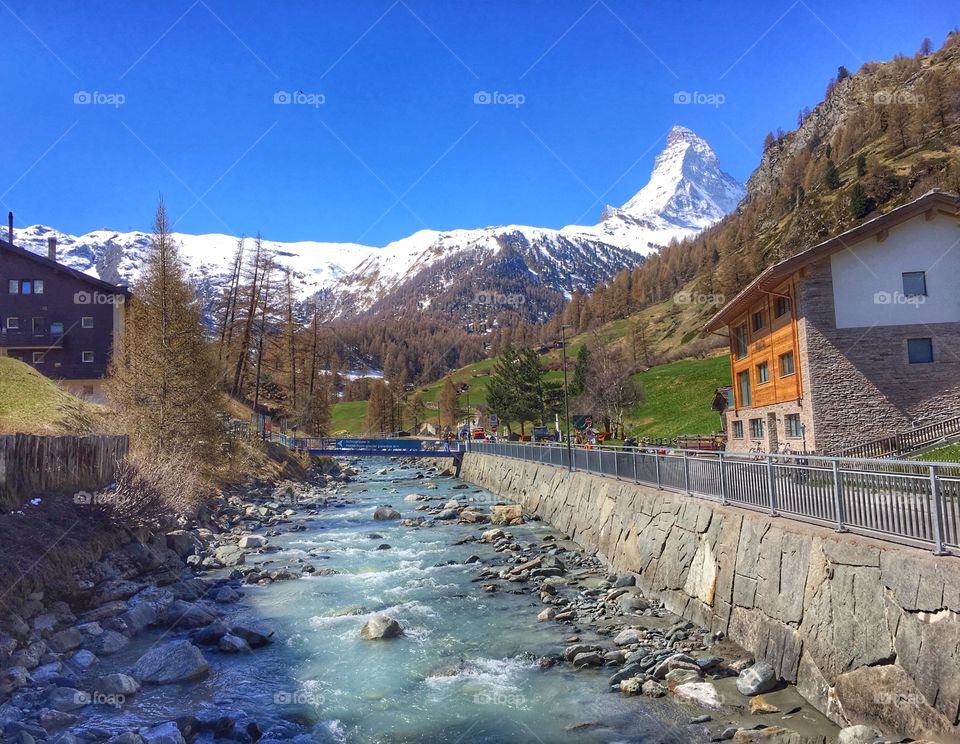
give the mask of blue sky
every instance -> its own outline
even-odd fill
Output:
[[[725,170],[744,181],[756,165],[765,132],[793,128],[798,109],[820,102],[827,81],[841,63],[854,71],[862,62],[915,52],[925,35],[938,46],[957,21],[955,2],[845,2],[797,0],[754,2],[629,2],[625,0],[354,0],[350,2],[177,0],[155,3],[0,0],[2,90],[5,101],[0,207],[14,210],[18,227],[39,222],[76,234],[103,227],[121,230],[148,229],[158,195],[163,195],[180,232],[263,233],[268,239],[354,241],[378,246],[426,227],[437,230],[514,223],[550,226],[596,221],[604,203],[621,204],[643,186],[670,125],[688,125],[712,143]],[[722,105],[676,103],[680,90],[722,96]]]

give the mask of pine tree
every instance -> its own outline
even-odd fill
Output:
[[[576,397],[582,394],[586,387],[588,371],[590,351],[587,345],[583,344],[578,350],[571,380],[568,387],[568,392],[571,397]]]
[[[841,181],[837,168],[833,160],[831,158],[827,163],[824,177],[824,181],[828,188],[834,190],[840,187]]]
[[[862,177],[866,175],[867,169],[867,161],[865,153],[860,153],[857,158],[856,163],[856,172],[858,177]]]
[[[871,211],[872,207],[870,200],[862,184],[858,180],[851,189],[849,200],[849,206],[851,214],[855,219],[859,219],[865,216]]]
[[[203,471],[209,472],[216,466],[223,433],[218,415],[222,413],[221,398],[221,381],[214,351],[205,338],[200,306],[172,236],[165,206],[162,199],[158,206],[152,235],[128,311],[121,346],[111,365],[108,392],[131,439],[132,450],[159,463],[173,459],[192,461]]]

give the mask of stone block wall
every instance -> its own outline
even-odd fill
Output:
[[[819,709],[841,725],[860,723],[878,725],[890,735],[923,736],[941,742],[960,741],[960,557],[943,557],[751,512],[649,487],[535,463],[467,453],[460,476],[543,518],[589,551],[598,553],[615,571],[634,573],[643,590],[662,599],[669,609],[711,630],[721,630],[758,657],[769,661]]]

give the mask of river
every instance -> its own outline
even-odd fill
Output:
[[[372,517],[376,505],[391,504],[406,516],[417,515],[403,497],[415,493],[448,499],[492,501],[494,497],[478,489],[458,490],[455,478],[417,479],[417,469],[399,467],[387,461],[367,461],[341,495],[355,503],[296,518],[306,529],[270,538],[279,551],[248,556],[247,564],[266,561],[278,567],[300,558],[339,573],[245,587],[243,601],[229,610],[233,617],[265,618],[276,630],[276,643],[232,656],[205,649],[211,668],[209,676],[197,683],[143,689],[121,706],[90,706],[83,725],[133,728],[190,714],[246,716],[256,720],[265,733],[262,742],[280,739],[304,742],[456,742],[464,744],[487,742],[666,742],[682,744],[707,740],[705,729],[687,722],[699,712],[666,698],[625,697],[607,691],[608,671],[574,671],[568,663],[541,669],[540,658],[562,652],[573,627],[552,622],[538,623],[535,616],[543,607],[534,594],[504,589],[489,594],[477,582],[478,565],[465,563],[473,554],[489,566],[502,561],[492,545],[475,542],[456,545],[463,538],[479,535],[482,525],[451,524],[426,528],[401,527],[397,522],[375,522]],[[102,671],[128,672],[139,656],[163,638],[158,631],[140,636],[122,652],[103,661]],[[406,631],[400,639],[363,641],[358,634],[366,619],[379,611],[397,619]],[[540,541],[553,532],[541,522],[509,529],[521,541]]]

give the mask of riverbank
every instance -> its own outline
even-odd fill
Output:
[[[552,528],[487,493],[426,466],[385,464],[368,471],[345,469],[311,475],[312,483],[251,484],[226,498],[205,526],[178,530],[147,546],[134,542],[96,562],[81,580],[88,585],[86,604],[52,602],[36,595],[3,642],[3,738],[23,744],[38,741],[168,744],[219,739],[239,741],[596,741],[698,742],[724,736],[735,741],[832,741],[832,728],[786,686],[767,692],[755,714],[736,688],[736,672],[751,661],[741,650],[672,614],[623,576],[616,576]],[[393,639],[365,640],[362,633],[384,616],[395,619],[401,633]]]
[[[618,480],[533,463],[467,454],[462,471],[464,479],[510,498],[560,529],[617,571],[632,574],[640,586],[676,613],[701,626],[724,633],[773,667],[777,675],[794,684],[813,706],[842,726],[873,726],[895,742],[911,736],[939,742],[956,742],[957,648],[956,560],[829,530]]]

